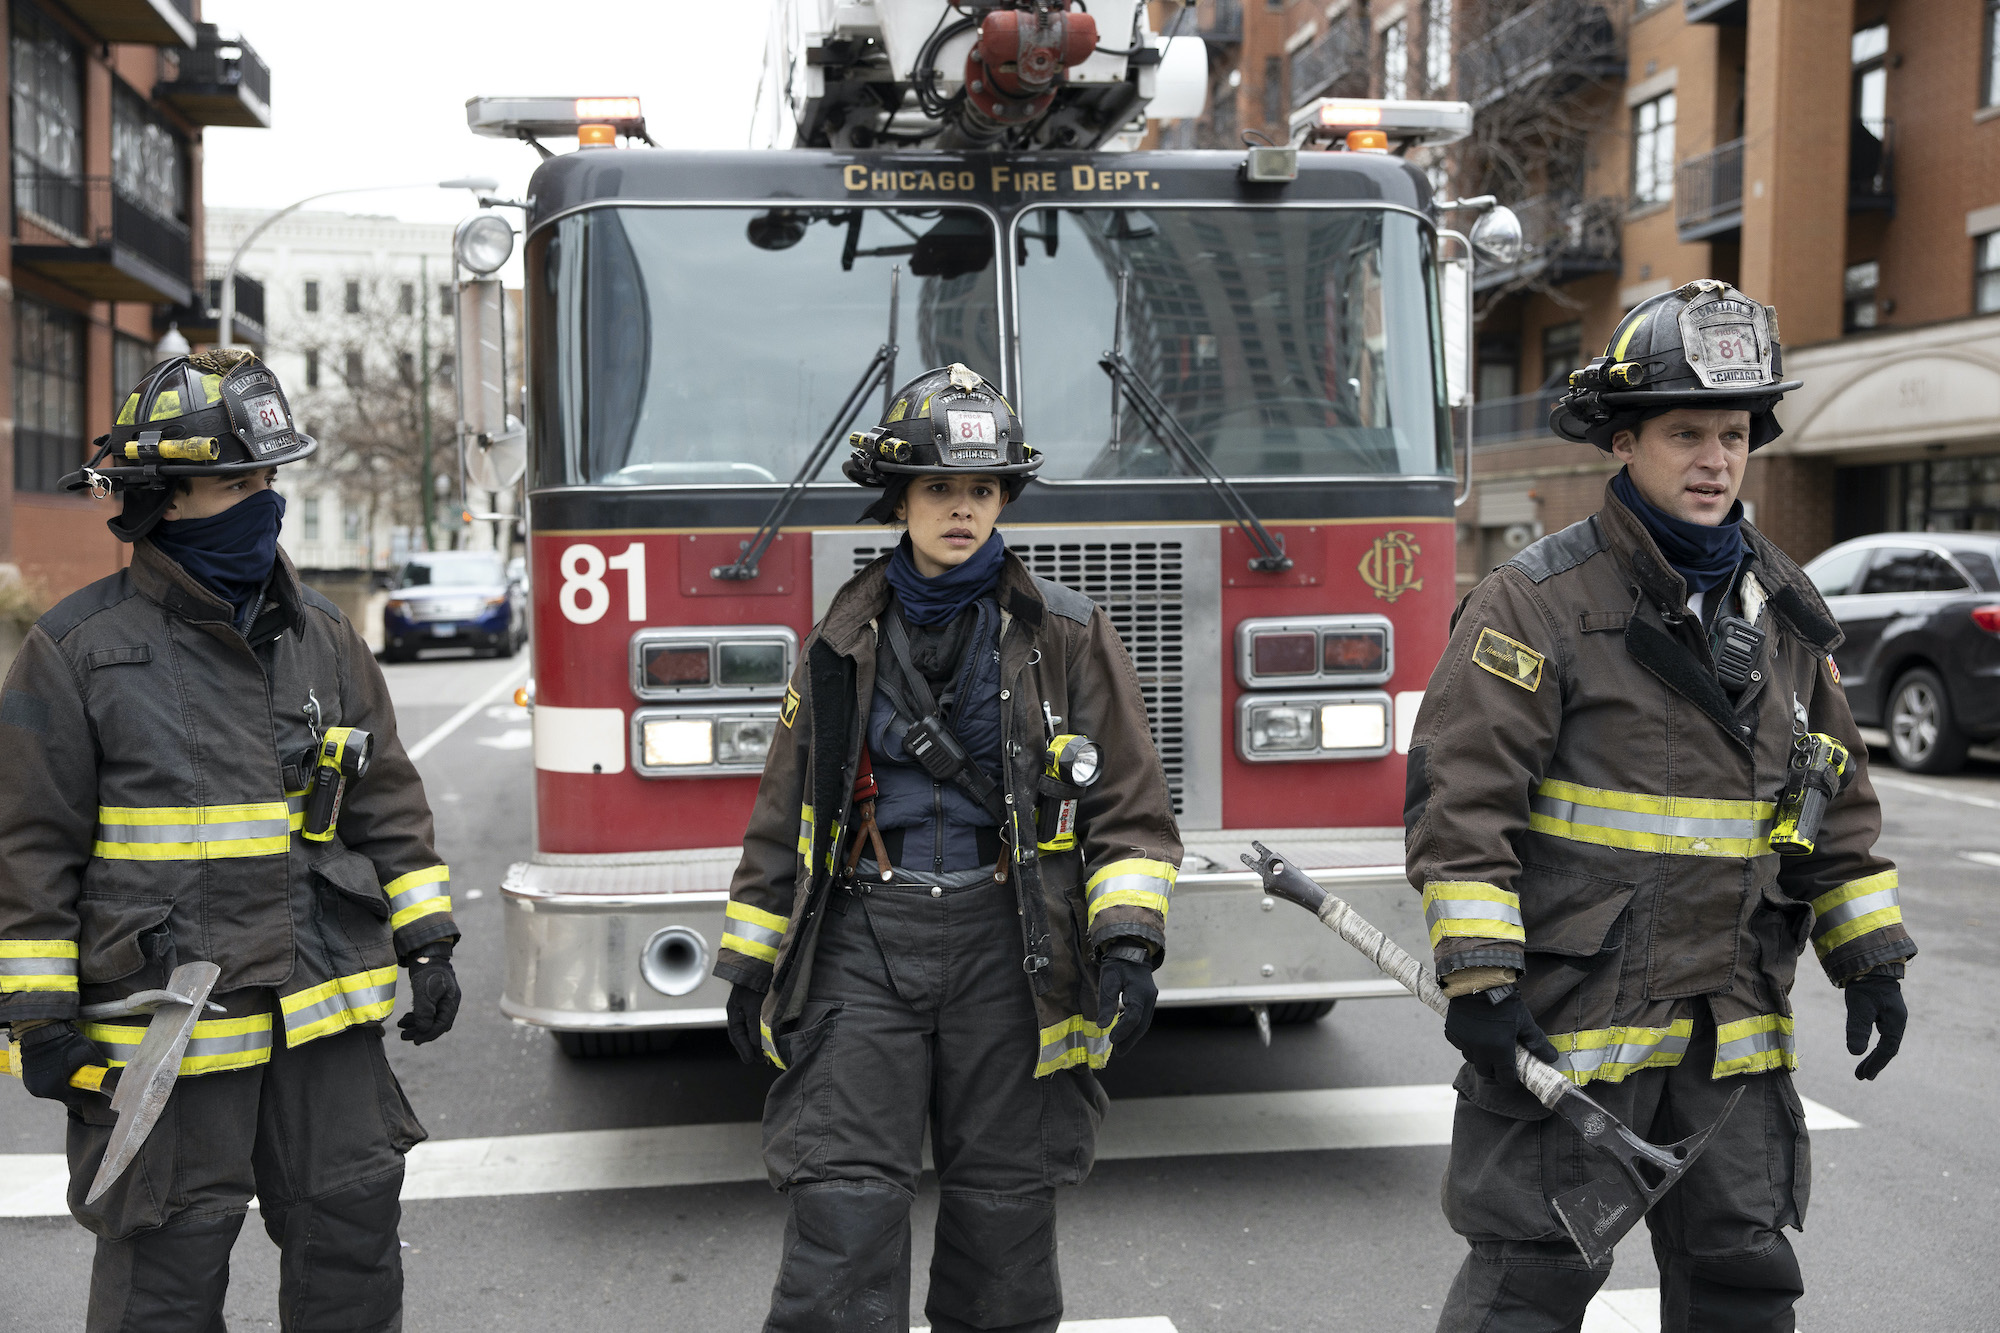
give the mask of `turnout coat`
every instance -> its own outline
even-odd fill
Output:
[[[281,551],[265,605],[246,637],[231,624],[232,609],[143,538],[128,568],[66,598],[31,629],[0,695],[0,737],[9,759],[0,791],[0,1021],[77,1018],[79,1007],[162,985],[178,962],[213,961],[221,970],[213,995],[227,1010],[197,1023],[181,1067],[184,1076],[266,1063],[276,1039],[294,1046],[391,1013],[399,955],[459,933],[450,913],[447,870],[434,851],[431,812],[399,737],[387,686],[365,643],[332,603],[303,585]],[[316,726],[354,726],[373,733],[376,749],[365,776],[349,782],[332,841],[308,841],[300,834]],[[115,1067],[135,1050],[148,1021],[143,1016],[82,1025]]]
[[[1422,895],[1438,973],[1487,964],[1524,970],[1522,993],[1574,1081],[1619,1080],[1639,1069],[1677,1065],[1693,1031],[1694,1005],[1706,1004],[1716,1025],[1715,1077],[1796,1067],[1790,993],[1797,959],[1809,942],[1835,984],[1917,952],[1902,922],[1895,867],[1873,851],[1881,820],[1862,745],[1828,655],[1841,636],[1810,580],[1746,522],[1748,599],[1766,639],[1748,686],[1733,700],[1718,681],[1704,629],[1686,609],[1686,587],[1637,518],[1608,489],[1599,514],[1539,541],[1488,577],[1465,598],[1417,719],[1407,772],[1407,875]],[[1768,843],[1776,804],[1783,790],[1795,727],[1834,736],[1851,751],[1848,786],[1830,804],[1812,854],[1780,857]]]
[[[1096,947],[1119,935],[1143,939],[1164,955],[1166,914],[1183,850],[1162,767],[1149,732],[1143,697],[1129,658],[1105,614],[1082,594],[1034,575],[1010,551],[999,580],[1003,787],[1013,843],[1009,882],[1022,910],[1022,951],[993,965],[1023,969],[1037,1003],[1038,1078],[1081,1063],[1099,1069],[1110,1059],[1109,1036],[1097,1026]],[[808,998],[815,937],[828,890],[851,838],[851,793],[874,689],[878,622],[890,601],[884,556],[846,583],[803,647],[755,802],[733,886],[715,975],[767,992],[761,1016],[767,1058],[783,1068],[784,1038]],[[1102,747],[1103,775],[1080,795],[1073,835],[1054,827],[1058,805],[1041,780],[1046,741],[1045,704],[1063,732],[1088,736]]]

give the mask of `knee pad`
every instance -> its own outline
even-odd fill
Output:
[[[910,1194],[885,1181],[825,1181],[790,1189],[783,1253],[766,1327],[767,1333],[847,1333],[901,1326],[908,1314],[908,1241]]]
[[[399,1240],[401,1169],[311,1198],[265,1205],[265,1229],[281,1250],[279,1303],[289,1329],[395,1329],[402,1307],[403,1281]]]
[[[1062,1302],[1057,1253],[1053,1190],[1024,1195],[946,1191],[941,1195],[927,1309],[935,1327],[1005,1328],[1061,1313]]]
[[[1707,1333],[1759,1333],[1792,1327],[1790,1311],[1803,1293],[1803,1276],[1790,1242],[1779,1234],[1775,1244],[1756,1254],[1725,1257],[1695,1257],[1654,1247],[1662,1272],[1662,1327],[1667,1330],[1700,1329]]]
[[[222,1326],[222,1306],[227,1287],[229,1257],[244,1218],[240,1212],[159,1227],[118,1241],[98,1240],[93,1266],[86,1324],[87,1333],[127,1333],[128,1329],[164,1333],[208,1333]]]

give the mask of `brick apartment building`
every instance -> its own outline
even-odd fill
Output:
[[[1642,299],[1697,277],[1722,277],[1779,309],[1788,376],[1807,381],[1780,409],[1787,433],[1753,459],[1744,495],[1758,525],[1800,560],[1862,532],[2000,526],[2000,0],[1210,0],[1199,0],[1194,24],[1210,47],[1211,105],[1202,120],[1168,128],[1165,142],[1233,148],[1246,128],[1282,140],[1289,111],[1325,94],[1467,100],[1482,131],[1427,165],[1463,193],[1493,188],[1521,214],[1529,246],[1519,265],[1480,271],[1474,497],[1461,512],[1459,578],[1468,583],[1533,539],[1590,513],[1612,468],[1592,448],[1560,442],[1546,431],[1547,408],[1567,372],[1600,351],[1622,314]]]
[[[57,489],[58,478],[87,461],[90,440],[110,429],[114,396],[153,364],[160,339],[172,328],[196,346],[215,338],[220,288],[202,253],[202,134],[211,125],[269,127],[269,71],[248,45],[200,20],[197,0],[6,0],[11,55],[6,67],[12,180],[7,206],[12,246],[0,266],[0,418],[0,585],[22,580],[31,602],[51,601],[121,566],[126,552],[103,526],[107,506]],[[261,345],[262,290],[255,282],[238,279],[236,342]]]

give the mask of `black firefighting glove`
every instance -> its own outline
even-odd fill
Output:
[[[104,1103],[104,1094],[70,1086],[69,1079],[81,1069],[106,1066],[104,1057],[69,1020],[35,1024],[25,1031],[15,1031],[14,1038],[24,1084],[30,1094],[36,1097],[61,1101],[72,1107],[80,1107],[94,1100],[101,1109]]]
[[[1898,1052],[1908,1024],[1908,1010],[1901,992],[1901,981],[1893,976],[1871,973],[1849,980],[1845,986],[1848,1049],[1852,1055],[1866,1055],[1854,1071],[1858,1080],[1873,1080]],[[1867,1052],[1871,1030],[1881,1034],[1873,1051]]]
[[[755,1066],[762,1056],[761,1037],[761,1010],[765,992],[737,982],[732,988],[726,1003],[727,1029],[731,1044],[744,1064]]]
[[[1110,1030],[1113,1047],[1122,1055],[1133,1049],[1150,1027],[1158,995],[1150,961],[1150,952],[1144,944],[1130,941],[1110,944],[1100,957],[1100,998],[1097,1024],[1100,1030]]]
[[[1480,1076],[1506,1086],[1516,1084],[1515,1053],[1516,1044],[1526,1046],[1533,1055],[1551,1063],[1559,1054],[1539,1027],[1513,984],[1450,999],[1444,1034]]]
[[[398,1022],[402,1040],[424,1045],[451,1030],[461,1002],[461,990],[450,961],[454,939],[444,939],[423,946],[401,961],[409,974],[411,1007]]]

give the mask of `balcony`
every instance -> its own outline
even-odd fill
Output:
[[[1684,18],[1688,24],[1707,23],[1722,26],[1744,26],[1747,22],[1748,0],[1684,0]]]
[[[1242,39],[1243,20],[1241,0],[1203,0],[1198,12],[1198,35],[1206,42],[1223,45],[1238,44]]]
[[[1708,153],[1684,160],[1677,168],[1675,194],[1678,237],[1681,242],[1701,241],[1740,230],[1742,221],[1744,140],[1738,139],[1718,146]]]
[[[66,0],[66,8],[103,43],[130,43],[168,47],[193,47],[197,39],[192,0]]]
[[[1465,47],[1460,58],[1460,82],[1464,97],[1477,109],[1489,107],[1509,97],[1532,92],[1561,96],[1587,83],[1619,80],[1626,76],[1622,37],[1604,5],[1587,0],[1543,0],[1498,24]]]
[[[171,323],[192,343],[219,343],[222,279],[220,270],[212,270],[198,301],[178,306],[157,308],[155,312],[155,330],[163,334]],[[235,307],[231,345],[263,348],[267,342],[265,319],[265,289],[261,282],[239,272],[235,277]]]
[[[271,125],[269,69],[251,46],[239,38],[221,33],[215,25],[202,23],[193,50],[180,53],[177,78],[155,86],[155,96],[199,125],[267,128]]]
[[[1540,437],[1551,437],[1548,427],[1549,412],[1565,390],[1561,387],[1550,387],[1534,393],[1474,402],[1473,444],[1475,448],[1485,448]]]
[[[1519,262],[1507,267],[1480,267],[1475,272],[1474,289],[1481,292],[1532,281],[1547,285],[1558,285],[1596,274],[1620,270],[1620,242],[1624,205],[1623,199],[1544,195],[1515,206],[1523,231],[1524,246]]]
[[[15,232],[13,263],[93,299],[181,305],[191,302],[191,238],[187,223],[161,215],[115,187],[109,177],[72,178],[24,173],[14,177]]]
[[[1298,108],[1322,96],[1367,96],[1368,89],[1367,41],[1365,33],[1353,22],[1338,19],[1317,41],[1292,53],[1290,70],[1293,108]]]
[[[1893,120],[1884,119],[1879,121],[1854,121],[1851,127],[1848,183],[1848,208],[1849,212],[1880,211],[1893,215],[1895,207],[1893,175],[1895,137]]]

